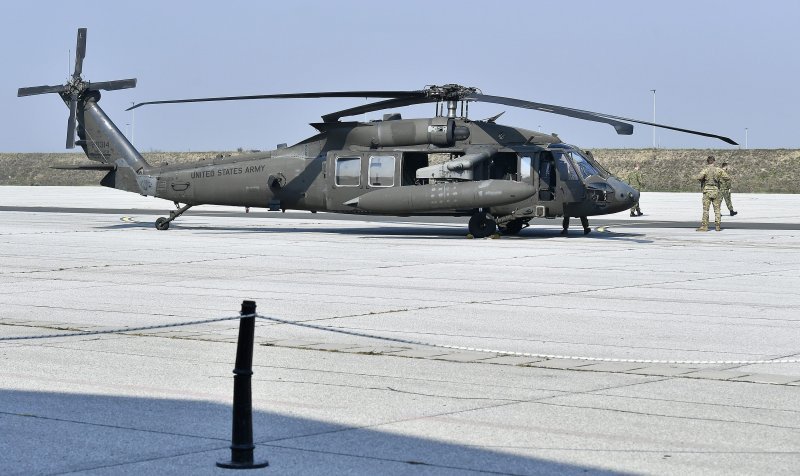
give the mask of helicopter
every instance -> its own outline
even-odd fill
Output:
[[[311,123],[318,133],[291,146],[280,145],[276,150],[224,156],[189,164],[154,166],[148,163],[99,106],[100,92],[136,87],[136,79],[96,82],[85,81],[81,76],[86,50],[86,28],[78,29],[74,71],[66,85],[19,88],[18,97],[56,92],[69,109],[66,148],[80,146],[91,163],[53,168],[106,171],[100,185],[172,201],[177,208],[155,221],[155,229],[168,230],[171,222],[193,207],[208,204],[264,208],[274,211],[299,210],[401,216],[468,216],[468,232],[477,239],[500,233],[513,236],[528,226],[533,218],[584,217],[615,213],[629,209],[639,199],[639,192],[607,170],[587,151],[566,143],[557,136],[496,123],[499,115],[483,120],[468,119],[470,102],[484,102],[551,113],[611,125],[618,134],[632,135],[634,122],[713,138],[737,145],[732,139],[718,135],[578,109],[499,96],[485,95],[477,88],[451,84],[427,86],[421,90],[311,92],[166,100],[137,103],[127,110],[156,104],[273,99],[370,98],[381,100],[326,114],[321,122]],[[382,119],[366,122],[341,120],[353,116],[423,103],[435,103],[436,115],[429,118],[405,119],[398,113],[385,114]]]

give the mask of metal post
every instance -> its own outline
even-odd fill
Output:
[[[651,90],[653,94],[653,122],[655,125],[656,119],[656,89],[651,89]],[[655,150],[656,146],[656,128],[654,125],[652,129],[653,141],[653,147]]]
[[[255,447],[253,443],[252,418],[252,393],[251,384],[256,306],[256,302],[244,300],[242,304],[235,368],[233,371],[234,375],[234,384],[233,407],[231,457],[230,461],[219,461],[215,464],[220,468],[237,469],[249,469],[262,468],[268,466],[268,461],[254,461],[253,451]]]

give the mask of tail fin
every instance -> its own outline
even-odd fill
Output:
[[[104,112],[97,103],[100,95],[98,91],[91,91],[80,103],[79,113],[77,117],[78,126],[77,131],[79,139],[76,144],[82,147],[87,157],[91,160],[113,167],[103,179],[100,185],[124,190],[145,195],[155,195],[156,178],[149,176],[151,167]]]
[[[18,96],[25,96],[50,93],[58,93],[69,109],[66,148],[72,148],[76,145],[81,146],[89,159],[104,164],[99,168],[111,170],[102,181],[102,185],[148,195],[155,194],[155,178],[148,176],[150,167],[141,155],[130,143],[99,106],[100,90],[115,90],[135,87],[137,79],[130,79],[92,83],[84,80],[81,76],[86,47],[86,28],[79,28],[77,37],[76,58],[74,73],[66,84],[59,86],[43,86],[22,88],[18,89]],[[79,140],[75,142],[76,123]]]

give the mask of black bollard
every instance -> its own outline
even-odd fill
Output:
[[[267,460],[255,462],[252,425],[252,414],[251,383],[256,305],[254,301],[244,300],[242,304],[235,368],[233,371],[234,375],[233,412],[231,455],[230,461],[219,461],[215,464],[220,468],[237,469],[249,469],[262,468],[268,466]]]

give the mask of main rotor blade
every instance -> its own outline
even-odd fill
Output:
[[[432,102],[437,102],[437,98],[425,97],[410,97],[408,98],[395,98],[363,105],[327,114],[322,116],[323,121],[327,123],[337,121],[342,117],[357,115],[380,110]]]
[[[69,112],[66,146],[67,149],[72,149],[75,145],[75,127],[76,121],[77,105],[78,99],[77,94],[73,94],[69,105],[70,114]]]
[[[479,101],[530,109],[572,117],[591,121],[604,123],[612,125],[619,135],[630,135],[633,131],[633,126],[629,124],[613,120],[618,118],[613,118],[597,113],[564,107],[504,97],[486,95],[474,93],[466,96],[465,100]]]
[[[86,49],[86,40],[87,28],[78,28],[77,39],[75,62],[75,66],[73,74],[73,77],[79,77],[82,72],[82,66],[85,55]]]
[[[242,100],[265,99],[322,98],[367,98],[371,97],[378,98],[382,97],[391,98],[425,97],[426,91],[340,91],[338,92],[317,92],[278,94],[241,96],[219,97],[184,99],[174,100],[151,101],[136,104],[125,110],[131,110],[145,105],[199,102],[226,101]]]
[[[616,116],[600,113],[595,113],[604,117],[632,122],[671,130],[718,139],[723,141],[731,145],[739,145],[738,143],[727,137],[715,134],[681,128],[655,123],[633,119]]]
[[[89,90],[116,90],[136,87],[137,79],[131,78],[132,79],[117,80],[113,81],[99,82],[94,82],[88,83],[87,88]]]
[[[465,97],[466,100],[482,101],[538,110],[597,122],[608,123],[616,129],[618,134],[629,135],[633,133],[633,126],[625,122],[630,122],[662,128],[721,140],[732,145],[738,145],[735,141],[725,136],[644,121],[613,115],[539,103],[495,96],[490,96],[479,94],[472,94]]]
[[[67,88],[63,85],[57,85],[55,86],[47,86],[27,87],[18,89],[18,97],[28,96],[49,93],[57,93],[65,91]]]

